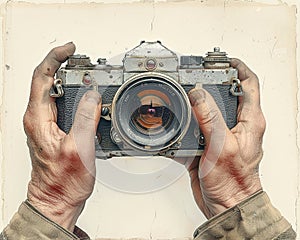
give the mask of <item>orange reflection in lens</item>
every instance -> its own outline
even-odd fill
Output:
[[[145,113],[137,112],[139,113],[135,120],[137,124],[138,125],[144,129],[149,130],[154,130],[159,131],[155,133],[157,133],[161,131],[159,130],[163,131],[163,120],[162,118],[164,113],[163,110],[165,107],[169,108],[170,102],[169,98],[163,93],[159,91],[155,90],[144,90],[136,95],[140,98],[141,106],[147,106],[149,110]],[[161,112],[157,117],[155,112],[157,108],[162,108]]]

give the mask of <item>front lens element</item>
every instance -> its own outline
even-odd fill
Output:
[[[174,119],[174,115],[171,109],[172,108],[170,100],[166,94],[161,91],[148,89],[149,90],[143,90],[138,93],[137,96],[139,99],[140,105],[133,113],[131,117],[131,123],[136,130],[143,134],[148,135],[153,135],[158,134],[162,132],[167,129]]]

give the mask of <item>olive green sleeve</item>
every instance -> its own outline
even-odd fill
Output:
[[[26,201],[21,204],[18,211],[13,217],[10,222],[0,235],[0,240],[16,240],[20,239],[25,240],[30,239],[51,240],[55,239],[60,240],[62,239],[67,240],[88,240],[89,238],[83,231],[76,227],[75,226],[74,233],[68,231],[49,219],[44,216],[27,201]]]
[[[271,203],[269,198],[265,192],[261,191],[252,196],[234,207],[212,218],[197,229],[194,234],[195,240],[212,240],[216,239],[236,240],[240,239],[265,240],[271,239],[278,240],[290,239],[288,240],[296,239],[296,234],[289,223]]]
[[[247,239],[258,240],[266,240],[270,239],[279,240],[289,240],[296,239],[296,235],[290,224],[286,220],[277,209],[273,207],[266,193],[259,192],[236,206],[228,210],[221,214],[216,216],[205,223],[196,230],[194,236],[195,240],[212,240],[216,239],[231,240]],[[90,238],[82,231],[76,227],[73,233],[69,232],[45,217],[27,202],[23,202],[21,206],[8,225],[0,235],[0,240],[33,239],[41,239],[50,240],[54,239],[77,240],[86,240]]]

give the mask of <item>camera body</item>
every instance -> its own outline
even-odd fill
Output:
[[[201,87],[207,90],[214,98],[229,128],[233,128],[236,124],[238,97],[242,92],[239,83],[237,70],[230,66],[230,60],[225,52],[221,52],[219,48],[215,48],[213,52],[208,52],[206,57],[198,56],[179,56],[158,42],[148,42],[142,41],[141,44],[126,53],[122,65],[109,65],[105,59],[98,59],[98,64],[92,64],[88,56],[82,55],[75,55],[70,57],[66,66],[58,70],[51,96],[55,97],[58,111],[57,124],[67,134],[71,128],[78,103],[85,92],[92,89],[97,90],[102,96],[102,112],[95,139],[96,157],[102,159],[118,156],[154,155],[172,158],[177,157],[188,157],[201,155],[205,145],[205,140],[198,126],[193,117],[187,94],[193,88]]]

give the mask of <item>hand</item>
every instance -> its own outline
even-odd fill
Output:
[[[30,97],[27,109],[24,118],[24,127],[27,137],[27,141],[32,162],[32,170],[31,179],[28,186],[28,199],[30,203],[50,219],[68,230],[73,231],[76,221],[82,210],[86,200],[92,192],[95,181],[95,159],[94,138],[97,126],[100,118],[101,98],[98,92],[94,91],[87,92],[82,98],[78,106],[74,122],[69,134],[65,134],[56,124],[57,118],[56,100],[48,95],[54,81],[54,76],[61,64],[71,55],[75,52],[75,46],[72,42],[67,44],[53,49],[36,69],[33,75]]]
[[[237,68],[245,96],[239,97],[239,102],[237,114],[237,124],[233,129],[229,130],[226,125],[220,111],[217,106],[211,95],[203,89],[194,89],[189,93],[189,97],[192,107],[194,115],[206,140],[206,145],[201,159],[195,159],[189,168],[192,188],[195,200],[197,204],[206,217],[210,218],[234,206],[261,189],[261,184],[258,171],[259,165],[263,155],[262,144],[262,140],[265,129],[265,120],[260,106],[259,83],[257,76],[242,62],[237,59],[232,59],[231,66]]]

